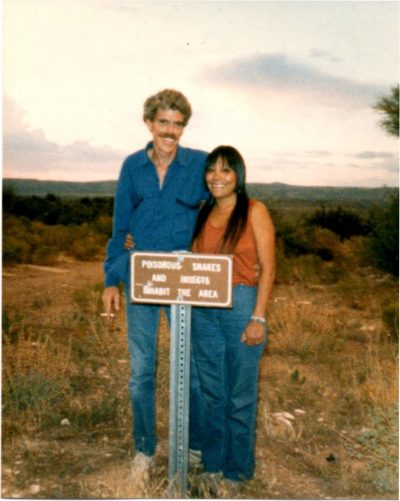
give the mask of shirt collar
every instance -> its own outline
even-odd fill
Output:
[[[176,156],[174,160],[175,161],[184,166],[188,163],[188,157],[187,153],[184,148],[178,145]],[[140,160],[142,164],[144,164],[151,161],[148,155],[148,151],[153,147],[153,142],[151,141],[146,145],[145,149],[140,152],[140,155],[139,160]]]

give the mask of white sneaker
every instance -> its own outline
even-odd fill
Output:
[[[236,481],[224,478],[222,482],[221,481],[221,485],[219,493],[224,495],[224,497],[233,498],[237,498],[240,492],[241,484],[239,481]]]
[[[207,494],[218,495],[221,485],[222,479],[223,481],[223,476],[221,472],[204,472],[198,476],[199,485],[201,490]]]
[[[202,462],[202,455],[200,450],[190,449],[189,448],[188,460],[190,469],[191,468],[197,468],[201,466]]]
[[[153,461],[153,456],[148,456],[139,451],[135,456],[131,464],[131,470],[132,474],[135,478],[144,480],[148,478],[149,473],[149,469]]]

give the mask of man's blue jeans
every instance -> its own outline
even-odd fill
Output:
[[[239,285],[234,288],[233,309],[207,308],[192,308],[192,345],[201,387],[205,401],[204,439],[202,453],[205,470],[211,472],[222,472],[226,478],[233,480],[252,479],[255,465],[254,455],[256,420],[258,397],[258,375],[259,363],[265,347],[266,335],[263,344],[250,347],[239,340],[254,310],[257,288]]]
[[[129,388],[133,417],[133,433],[136,452],[141,452],[149,456],[154,455],[157,442],[156,429],[155,395],[156,395],[155,378],[157,359],[157,337],[161,306],[153,305],[132,304],[128,302],[126,309],[127,313],[128,341],[131,373],[129,383]],[[201,446],[202,417],[203,403],[195,366],[192,362],[191,368],[190,409],[189,442],[190,448],[200,450]],[[169,321],[170,319],[170,307],[164,307]]]

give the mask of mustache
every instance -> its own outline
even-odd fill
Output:
[[[165,133],[161,135],[161,138],[165,138],[170,139],[177,140],[177,137],[173,134],[169,133]]]

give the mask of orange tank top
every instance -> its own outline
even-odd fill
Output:
[[[252,286],[257,285],[258,269],[258,261],[254,237],[250,219],[251,211],[255,201],[250,199],[248,218],[246,226],[233,251],[233,285],[242,284]],[[208,218],[205,224],[201,235],[196,240],[193,245],[192,250],[194,252],[212,254],[221,254],[220,248],[226,227],[226,225],[219,228],[213,227]]]

